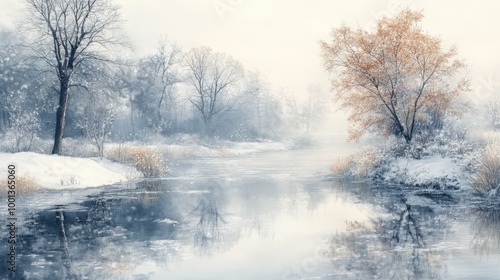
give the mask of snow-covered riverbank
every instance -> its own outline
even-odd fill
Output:
[[[496,132],[484,132],[473,136],[449,137],[439,136],[438,140],[431,141],[425,146],[417,143],[416,147],[399,146],[389,140],[385,143],[365,147],[350,155],[337,157],[331,166],[330,170],[334,175],[374,180],[381,183],[397,184],[419,188],[442,189],[455,189],[476,191],[487,196],[496,196],[500,194],[500,134]]]
[[[468,180],[472,173],[464,171],[458,162],[449,157],[433,156],[429,156],[421,159],[398,158],[389,163],[383,168],[381,168],[380,173],[377,179],[387,182],[414,186],[418,187],[437,188],[451,188],[470,189],[470,184]]]
[[[128,156],[125,154],[131,151],[148,149],[156,155],[168,161],[167,165],[178,160],[189,158],[214,157],[242,155],[246,155],[265,152],[290,150],[304,146],[300,141],[278,142],[267,141],[259,142],[240,142],[222,141],[216,145],[210,145],[206,143],[200,143],[190,138],[176,143],[158,143],[150,145],[145,145],[138,143],[112,143],[108,144],[106,152],[108,158],[101,159],[96,156],[91,145],[85,141],[79,141],[67,138],[67,145],[71,147],[68,151],[66,156],[50,155],[42,153],[27,152],[15,153],[0,153],[0,164],[6,168],[1,173],[0,181],[7,178],[7,166],[13,163],[16,167],[17,178],[21,178],[26,184],[30,185],[30,189],[61,189],[95,187],[113,184],[143,177],[144,173],[138,170],[137,163],[126,162],[122,158]],[[146,159],[142,164],[149,164]]]
[[[134,167],[112,162],[106,159],[90,158],[81,158],[53,155],[40,154],[31,152],[23,152],[19,153],[0,153],[0,163],[4,168],[1,172],[3,178],[7,178],[7,166],[11,164],[15,165],[17,178],[21,178],[28,179],[34,183],[40,188],[57,189],[95,187],[117,183],[140,177],[141,175]]]

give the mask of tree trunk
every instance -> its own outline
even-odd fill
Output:
[[[68,101],[69,95],[69,77],[61,79],[60,86],[60,94],[59,103],[56,116],[56,126],[55,131],[54,144],[52,154],[61,154],[61,149],[63,136],[65,125],[65,121]]]
[[[74,276],[73,271],[71,263],[71,259],[69,253],[69,249],[67,236],[65,231],[64,218],[64,211],[60,210],[56,212],[56,218],[58,221],[58,223],[60,231],[60,242],[62,254],[61,258],[63,266],[63,275],[64,279],[76,279],[75,274]]]
[[[212,136],[212,131],[211,116],[203,116],[203,119],[205,127],[205,134],[210,137]]]
[[[410,136],[406,135],[405,134],[404,138],[407,144],[411,144],[411,142],[412,138]]]
[[[10,126],[9,121],[9,119],[8,112],[4,110],[2,114],[3,120],[3,129],[5,129],[9,127]]]

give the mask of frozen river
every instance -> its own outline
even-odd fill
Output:
[[[17,279],[500,279],[500,207],[479,202],[476,197],[455,191],[445,193],[438,191],[408,190],[395,186],[377,186],[328,176],[328,168],[334,157],[353,148],[340,141],[318,148],[219,158],[184,160],[172,166],[171,177],[113,186],[102,189],[46,192],[24,201],[18,207],[20,215]],[[7,275],[6,266],[2,264],[2,275]],[[6,242],[2,242],[3,253],[7,251]]]

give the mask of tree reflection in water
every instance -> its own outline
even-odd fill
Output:
[[[419,247],[423,247],[423,237],[421,231],[417,222],[414,216],[411,211],[411,205],[406,204],[406,209],[402,211],[398,220],[394,224],[393,233],[391,239],[396,243],[400,243],[404,237],[404,243],[408,242],[408,237],[411,237],[411,241],[415,246]]]
[[[226,226],[228,222],[225,217],[226,215],[224,208],[225,202],[223,190],[216,184],[209,187],[207,192],[205,192],[201,195],[197,204],[188,216],[193,218],[195,222],[193,237],[194,247],[198,249],[200,254],[205,255],[212,255],[214,252],[227,250],[229,248],[239,239],[239,230],[236,225]]]
[[[435,279],[445,276],[446,268],[443,264],[450,253],[447,236],[455,218],[465,214],[457,208],[443,207],[444,203],[456,204],[451,194],[429,190],[402,191],[401,187],[369,186],[359,183],[348,182],[329,189],[330,182],[287,182],[271,179],[260,179],[247,182],[240,181],[195,181],[189,184],[183,181],[167,180],[148,180],[137,184],[135,188],[107,192],[89,197],[83,202],[54,209],[37,212],[24,227],[30,233],[21,237],[25,242],[25,250],[33,253],[23,258],[19,268],[32,279],[71,279],[72,275],[79,279],[116,279],[147,278],[148,271],[170,271],[186,254],[197,253],[210,256],[231,250],[238,241],[246,242],[248,238],[273,239],[275,218],[293,218],[304,211],[313,213],[324,203],[331,203],[332,199],[375,206],[373,219],[366,222],[347,222],[347,231],[336,234],[331,240],[327,254],[333,264],[333,269],[325,268],[326,273],[332,273],[342,279]],[[500,210],[488,209],[476,209],[471,211],[474,218],[473,224],[474,244],[480,253],[493,253],[500,248]],[[54,220],[54,212],[59,219]]]
[[[20,275],[19,279],[132,279],[133,274],[136,280],[144,275],[141,267],[145,265],[155,268],[171,267],[179,258],[178,252],[180,243],[177,239],[178,225],[182,223],[181,216],[178,212],[179,205],[187,202],[172,203],[180,197],[169,190],[169,186],[163,181],[163,185],[147,181],[132,189],[121,190],[117,193],[112,191],[89,197],[83,202],[56,207],[38,212],[31,217],[25,218],[24,228],[26,231],[20,238],[23,244],[23,251],[31,254],[22,257],[19,267]]]
[[[470,211],[473,218],[471,226],[473,235],[472,242],[472,246],[475,252],[481,255],[489,255],[498,254],[500,251],[500,210],[498,207],[493,207],[475,208]]]
[[[352,222],[347,222],[347,231],[343,233],[338,233],[332,237],[331,244],[328,254],[335,268],[336,274],[345,278],[364,279],[376,278],[381,279],[440,279],[446,271],[439,253],[426,247],[424,240],[426,236],[434,238],[438,231],[443,230],[440,220],[430,208],[404,204],[400,209],[398,214],[389,219],[372,219],[368,223]]]
[[[61,261],[63,265],[62,268],[62,276],[61,274],[62,279],[66,279],[70,280],[77,279],[73,271],[69,250],[68,239],[66,233],[64,222],[64,211],[61,210],[56,212],[56,216],[57,222],[59,226],[60,232],[60,241],[62,254],[61,257]]]

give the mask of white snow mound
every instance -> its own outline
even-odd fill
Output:
[[[443,158],[440,156],[430,156],[417,160],[418,159],[399,158],[389,163],[387,172],[383,175],[383,179],[387,181],[409,184],[410,185],[414,185],[418,184],[423,185],[443,180],[451,182],[462,187],[468,186],[467,173],[461,170],[461,166],[452,159],[450,158]]]
[[[88,187],[94,187],[126,181],[133,178],[137,178],[139,174],[135,168],[115,163],[105,160],[86,158],[80,158],[52,155],[39,154],[31,152],[23,152],[19,153],[0,153],[0,172],[3,178],[7,178],[7,166],[11,164],[15,165],[17,176],[31,179],[37,183],[39,187],[51,189],[83,188]]]

